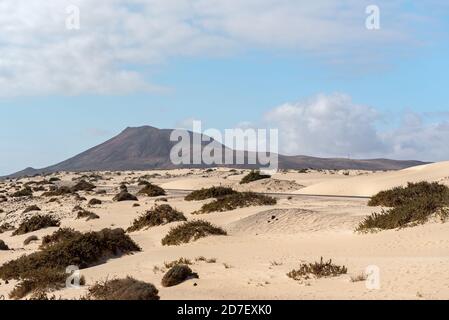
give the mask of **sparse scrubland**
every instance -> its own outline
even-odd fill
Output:
[[[122,229],[104,229],[97,232],[79,233],[72,230],[65,229],[56,231],[53,235],[46,237],[40,251],[25,255],[4,264],[0,267],[0,277],[4,280],[10,280],[14,279],[20,281],[16,288],[12,294],[12,298],[19,298],[25,294],[44,288],[49,289],[55,289],[63,284],[61,281],[66,279],[65,270],[67,266],[75,265],[82,269],[102,262],[106,259],[124,254],[140,251],[139,246],[127,236]]]

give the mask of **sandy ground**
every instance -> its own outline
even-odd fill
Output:
[[[367,206],[368,198],[340,198],[293,195],[289,193],[361,196],[369,196],[378,191],[412,181],[430,180],[448,183],[449,163],[440,163],[401,171],[376,173],[357,171],[332,171],[301,173],[291,171],[278,173],[271,179],[242,186],[238,183],[246,172],[219,169],[209,172],[202,170],[183,170],[140,172],[97,173],[103,177],[94,182],[100,190],[107,190],[105,195],[79,192],[89,200],[94,197],[104,202],[89,209],[85,202],[75,201],[73,197],[60,198],[59,202],[48,203],[48,198],[39,197],[39,192],[30,200],[11,200],[0,204],[0,224],[6,222],[17,224],[36,211],[23,216],[22,211],[31,204],[37,204],[44,212],[62,217],[62,227],[71,227],[81,231],[97,230],[113,227],[128,228],[133,220],[155,204],[156,198],[139,197],[140,207],[133,207],[133,202],[113,203],[112,198],[121,182],[128,182],[131,193],[137,191],[137,178],[144,176],[152,182],[168,189],[168,203],[185,214],[188,219],[205,219],[227,230],[228,236],[208,237],[192,243],[174,247],[163,247],[160,241],[176,223],[129,234],[142,248],[142,252],[109,260],[103,264],[80,271],[90,286],[97,281],[130,275],[140,280],[151,282],[159,289],[161,299],[449,299],[449,225],[436,221],[417,227],[370,234],[358,234],[353,231],[364,217],[381,209]],[[277,193],[278,204],[274,206],[244,208],[234,211],[197,216],[190,215],[207,201],[185,202],[181,189],[197,189],[214,185],[231,186],[238,190]],[[286,274],[303,262],[319,261],[321,256],[348,267],[348,274],[334,278],[309,280],[300,282],[290,279]],[[163,274],[164,262],[185,258],[193,260],[200,256],[217,259],[215,263],[195,262],[191,267],[201,277],[170,288],[164,288],[160,285]],[[24,247],[23,242],[30,234],[12,237],[9,231],[0,236],[13,251],[0,251],[0,264],[23,255],[38,250],[39,241]],[[351,282],[351,277],[362,274],[368,266],[377,266],[379,270],[380,288],[373,289],[364,281]],[[76,220],[72,208],[79,204],[99,215],[101,219],[89,221]],[[76,298],[87,293],[86,287],[79,289],[65,289],[54,293],[64,298]],[[71,185],[83,174],[59,173],[60,185]],[[7,296],[14,286],[14,280],[7,284],[0,280],[0,296]],[[13,186],[21,187],[16,181],[0,183],[0,190],[5,190],[6,194],[15,190]],[[40,238],[58,229],[49,228],[31,233]],[[42,178],[29,178],[18,182],[37,181]]]

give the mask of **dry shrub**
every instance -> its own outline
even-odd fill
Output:
[[[97,205],[101,205],[102,203],[102,201],[98,199],[94,198],[92,198],[88,203],[89,206]]]
[[[138,218],[134,220],[133,225],[126,230],[129,232],[137,231],[147,227],[159,226],[178,221],[186,221],[184,214],[174,209],[170,205],[164,204],[162,205],[156,206]]]
[[[38,206],[34,205],[27,207],[23,212],[23,213],[27,213],[33,211],[41,211],[41,210]]]
[[[22,235],[31,232],[50,227],[58,227],[60,224],[60,220],[51,216],[45,215],[36,215],[22,222],[17,229],[13,232],[12,236],[18,235]]]
[[[42,194],[43,197],[54,197],[68,195],[73,193],[70,187],[63,186],[52,190],[51,190]]]
[[[35,235],[33,235],[28,237],[24,240],[23,245],[24,243],[24,246],[30,245],[29,244],[34,241],[38,241],[40,239]]]
[[[198,274],[193,272],[187,265],[182,264],[178,264],[178,265],[173,266],[164,276],[162,280],[162,286],[165,287],[171,287],[179,284],[189,279],[195,278],[199,278]]]
[[[186,201],[203,200],[213,198],[217,198],[237,193],[238,192],[235,191],[231,188],[221,187],[212,187],[210,188],[202,188],[204,189],[194,191],[187,195],[185,198]]]
[[[171,229],[167,235],[162,239],[162,245],[179,245],[183,243],[187,243],[191,241],[195,241],[201,238],[206,237],[212,235],[227,235],[226,231],[206,221],[198,220],[194,221],[190,221]]]
[[[5,251],[9,250],[9,248],[6,243],[2,240],[0,240],[0,251]]]
[[[256,194],[251,192],[236,192],[236,193],[229,195],[221,197],[210,203],[204,204],[201,209],[194,213],[197,214],[202,214],[214,212],[221,212],[234,210],[238,208],[253,206],[275,205],[277,202],[277,200],[271,197],[263,195]]]
[[[89,292],[86,298],[88,299],[103,300],[111,300],[109,301],[118,300],[159,300],[158,291],[154,285],[146,282],[139,281],[131,277],[123,279],[108,280],[104,282],[97,282],[93,287],[89,288]]]
[[[26,187],[26,188],[20,190],[12,194],[11,197],[31,197],[33,194],[33,192],[31,188],[30,187]]]
[[[347,272],[347,268],[344,266],[339,266],[332,263],[332,260],[325,262],[321,256],[320,262],[311,263],[305,264],[300,265],[299,269],[293,270],[286,275],[295,280],[305,280],[310,279],[311,276],[315,276],[317,278],[329,277],[333,277],[348,273]]]
[[[43,237],[41,246],[40,248],[42,249],[49,246],[54,244],[60,242],[68,241],[78,237],[82,234],[81,233],[70,228],[62,228],[52,233],[54,234],[48,235]]]
[[[180,259],[169,262],[164,262],[164,264],[165,268],[169,269],[177,265],[192,265],[192,261],[186,258],[178,258]]]
[[[164,189],[160,187],[150,183],[147,183],[138,193],[138,195],[144,195],[150,197],[166,196],[166,193]]]
[[[0,225],[0,234],[4,233],[5,232],[12,231],[14,230],[14,226],[8,223],[3,223],[5,224]]]
[[[247,184],[251,182],[260,180],[265,179],[271,178],[271,176],[269,175],[264,175],[259,172],[261,171],[255,171],[253,170],[245,176],[244,176],[240,182],[240,184]]]
[[[98,215],[93,212],[89,211],[82,209],[84,210],[80,210],[77,214],[77,219],[82,219],[87,218],[86,221],[98,219],[101,218]]]
[[[96,186],[84,180],[81,180],[71,188],[72,190],[72,192],[85,191],[91,191],[96,188]]]
[[[125,201],[138,201],[137,197],[131,194],[126,191],[122,191],[114,197],[113,200],[114,201],[120,202]]]

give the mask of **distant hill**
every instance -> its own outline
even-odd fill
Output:
[[[172,129],[160,129],[148,126],[133,128],[128,128],[113,138],[97,146],[55,165],[40,169],[28,168],[22,171],[9,175],[10,178],[62,171],[104,171],[166,169],[185,167],[212,167],[207,165],[191,165],[175,166],[170,159],[170,151],[176,143],[169,140]],[[397,170],[418,165],[426,164],[419,161],[400,161],[385,159],[356,160],[337,158],[320,158],[304,156],[289,156],[279,155],[279,169],[304,169],[308,168],[323,169],[349,169],[372,170]],[[232,167],[245,168],[253,168],[258,167],[253,165],[236,165]],[[190,136],[197,134],[190,132]]]

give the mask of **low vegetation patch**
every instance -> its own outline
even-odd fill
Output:
[[[123,229],[104,229],[98,232],[79,233],[65,230],[59,232],[46,240],[46,245],[41,250],[8,262],[0,266],[0,277],[4,280],[19,280],[23,283],[28,284],[29,292],[39,289],[43,286],[50,289],[52,284],[59,285],[59,279],[58,274],[64,274],[64,282],[67,276],[65,273],[66,266],[75,265],[82,269],[101,263],[111,257],[134,252],[140,250],[137,244],[132,241],[125,233]],[[41,276],[48,276],[50,280],[46,281],[42,281]],[[33,280],[37,278],[38,281],[32,281],[33,285],[29,285],[28,280]]]
[[[182,264],[177,264],[167,271],[162,280],[162,286],[165,287],[171,287],[179,284],[189,279],[195,278],[199,278],[198,274],[193,272],[189,266]]]
[[[151,197],[165,196],[166,194],[165,190],[162,188],[156,185],[150,183],[146,183],[144,187],[138,192],[138,195],[142,195],[146,196]]]
[[[52,233],[54,234],[48,235],[43,237],[41,246],[40,248],[42,249],[49,246],[59,242],[69,241],[82,235],[81,232],[75,231],[74,229],[70,228],[62,228]]]
[[[86,217],[86,221],[98,219],[101,218],[98,215],[93,212],[89,211],[83,209],[83,210],[78,211],[77,215],[77,219],[85,219]]]
[[[204,204],[200,210],[194,213],[197,214],[204,214],[214,212],[221,212],[234,210],[238,208],[253,206],[275,205],[277,202],[277,200],[271,197],[263,195],[256,194],[251,192],[238,192],[221,197],[210,203]]]
[[[134,220],[132,226],[127,229],[128,232],[132,232],[140,230],[144,228],[158,226],[178,221],[186,221],[184,214],[174,209],[170,205],[164,204],[154,207],[141,216]]]
[[[14,288],[10,293],[9,296],[12,299],[20,299],[25,297],[30,293],[37,292],[43,292],[47,290],[55,290],[62,289],[65,285],[67,274],[64,272],[58,271],[56,270],[43,268],[30,272],[23,276],[21,280]]]
[[[131,194],[126,191],[122,191],[114,197],[113,200],[114,201],[120,202],[125,201],[138,201],[137,197]]]
[[[449,204],[449,188],[438,183],[421,182],[419,183],[410,183],[405,187],[399,187],[389,190],[380,192],[371,198],[369,202],[369,206],[375,206],[396,207],[404,205],[412,201],[420,199],[425,199],[430,197],[436,201]]]
[[[23,245],[26,246],[30,244],[31,242],[38,241],[39,239],[36,235],[32,235],[28,237],[24,240]]]
[[[215,226],[210,223],[206,221],[198,220],[190,221],[171,229],[167,235],[162,239],[162,245],[178,245],[192,241],[195,241],[201,238],[213,235],[227,235],[226,231],[225,231],[219,227]]]
[[[25,213],[26,213],[34,211],[41,211],[41,210],[38,206],[34,205],[28,207],[22,212]]]
[[[14,226],[8,223],[3,223],[5,224],[0,225],[0,234],[5,233],[3,232],[13,231],[15,229]]]
[[[92,198],[88,203],[89,206],[97,205],[101,205],[102,203],[102,201],[98,199],[94,198]]]
[[[255,171],[253,170],[245,176],[244,176],[240,182],[240,184],[248,184],[248,183],[264,179],[272,178],[271,177],[270,175],[265,175],[260,173],[260,171]]]
[[[401,187],[379,193],[372,198],[369,205],[374,206],[383,205],[391,208],[387,210],[383,209],[380,213],[375,213],[368,217],[360,223],[356,231],[362,232],[376,230],[384,230],[400,228],[425,223],[432,216],[439,213],[442,218],[446,218],[448,214],[446,208],[449,204],[449,188],[443,185],[436,183],[421,182],[416,184],[410,183],[405,188]]]
[[[68,195],[73,193],[70,187],[63,186],[62,187],[56,188],[53,190],[48,191],[42,194],[43,197],[54,197]]]
[[[96,186],[84,180],[81,180],[71,188],[72,190],[72,192],[85,191],[91,191],[95,189],[96,187]]]
[[[0,240],[0,251],[5,251],[9,250],[9,248],[3,240]]]
[[[202,188],[204,189],[194,191],[187,195],[185,198],[186,201],[203,200],[213,198],[217,198],[237,193],[238,192],[235,191],[231,188],[221,187],[212,187],[210,188]]]
[[[299,269],[293,270],[286,275],[295,280],[306,280],[311,278],[312,276],[318,278],[339,276],[347,273],[347,267],[343,266],[336,265],[332,263],[332,260],[325,262],[321,256],[320,262],[311,263],[305,264],[300,265]]]
[[[12,194],[11,193],[11,197],[29,197],[33,195],[33,192],[31,188],[30,187],[26,187]]]
[[[13,232],[12,236],[18,235],[22,235],[31,232],[50,227],[59,227],[60,223],[60,220],[51,216],[47,215],[36,215],[22,222],[17,229]]]
[[[131,277],[123,279],[108,280],[104,282],[98,282],[90,288],[86,299],[103,300],[113,301],[114,300],[159,300],[158,291],[154,285],[152,284],[137,280]]]

